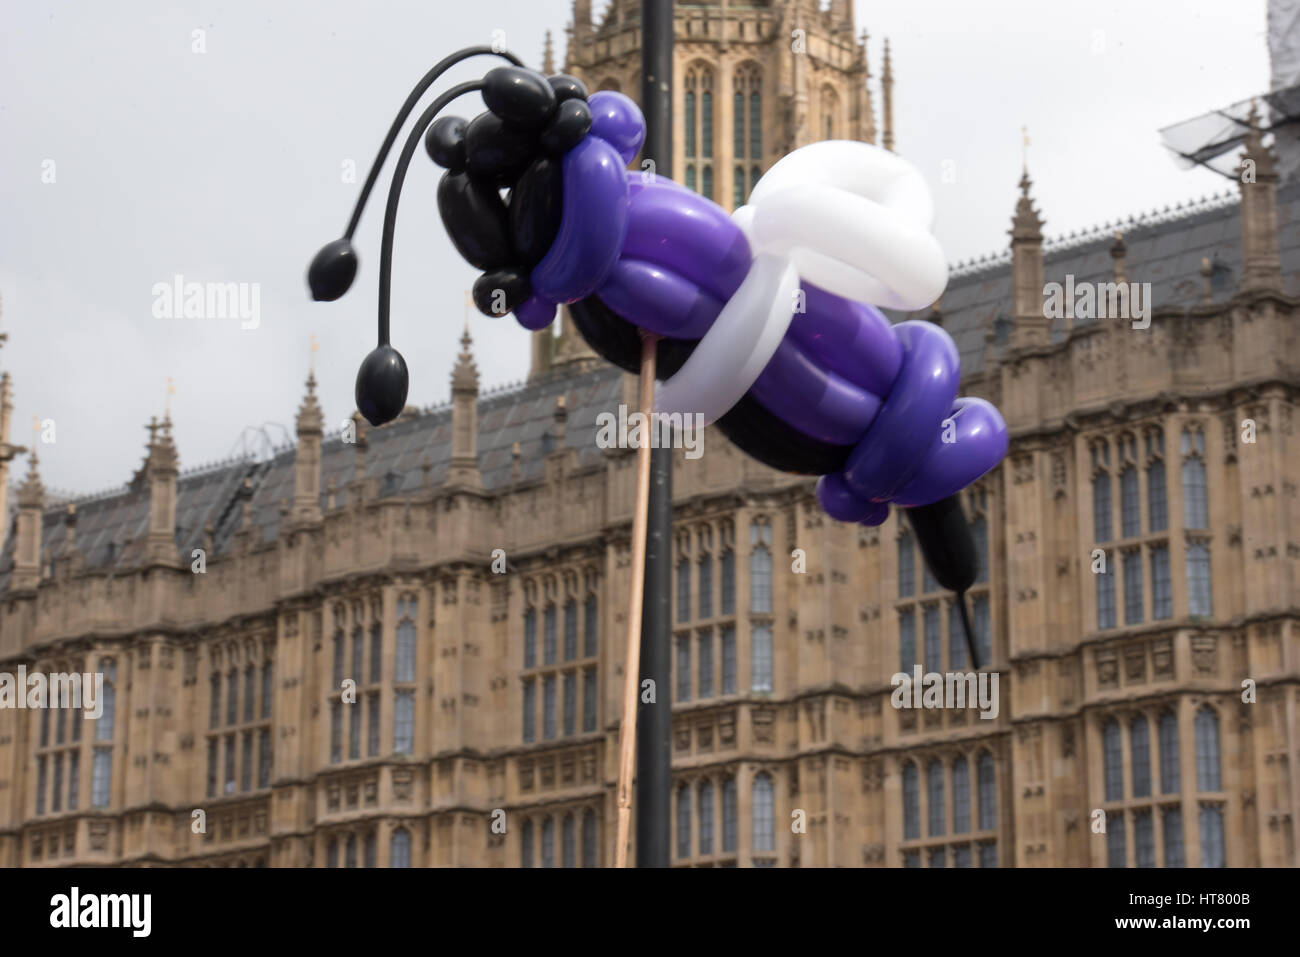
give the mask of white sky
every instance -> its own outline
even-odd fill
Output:
[[[13,442],[30,445],[32,416],[55,420],[57,442],[39,449],[46,487],[87,493],[126,481],[143,458],[144,424],[163,410],[168,375],[176,381],[172,410],[183,469],[227,456],[246,427],[272,421],[292,429],[315,333],[321,399],[330,428],[350,413],[356,366],[373,344],[378,255],[387,168],[358,231],[361,272],[350,294],[332,305],[310,302],[303,273],[317,247],[342,233],[359,185],[342,183],[343,161],[356,160],[359,180],[410,85],[440,56],[504,30],[506,45],[539,67],[544,29],[553,29],[560,60],[569,0],[370,0],[208,0],[32,0],[8,7],[0,42],[0,325],[10,336],[0,355],[15,384]],[[871,33],[869,57],[877,85],[884,36],[894,50],[896,147],[930,179],[939,212],[938,236],[953,260],[1004,249],[1020,171],[1022,124],[1030,130],[1029,166],[1049,237],[1223,189],[1231,183],[1209,172],[1180,170],[1159,144],[1158,128],[1267,89],[1268,65],[1264,0],[988,0],[858,0],[857,21]],[[394,260],[393,340],[411,367],[410,403],[445,401],[473,269],[460,260],[443,234],[433,198],[438,171],[420,151],[407,179]],[[260,283],[261,326],[242,330],[238,320],[154,319],[152,288],[178,274],[196,281]],[[512,319],[493,321],[474,313],[470,324],[484,386],[498,386],[527,374],[528,336]],[[482,75],[487,59],[453,73],[452,81]],[[206,30],[206,54],[190,52],[195,28]],[[940,182],[944,160],[956,162],[957,182]],[[54,161],[55,183],[41,182],[46,160]],[[473,116],[483,107],[468,98],[459,112]]]

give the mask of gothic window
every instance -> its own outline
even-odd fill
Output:
[[[1223,816],[1222,807],[1206,805],[1199,808],[1199,825],[1201,849],[1201,866],[1208,868],[1221,868],[1226,866]]]
[[[1184,457],[1182,464],[1182,482],[1184,505],[1184,528],[1192,530],[1208,529],[1208,508],[1205,457],[1205,435],[1199,426],[1188,426],[1182,432],[1181,451]]]
[[[942,666],[942,654],[940,620],[940,607],[936,604],[929,604],[924,607],[923,614],[924,646],[925,668],[926,672],[939,672]]]
[[[697,188],[696,172],[699,168],[699,192],[711,199],[713,170],[712,164],[714,141],[714,79],[712,70],[703,64],[694,64],[686,70],[684,101],[684,150],[686,158],[686,185],[693,190]]]
[[[679,635],[676,639],[676,695],[675,700],[679,702],[689,701],[691,697],[691,640],[689,635]]]
[[[557,651],[557,607],[552,603],[547,606],[544,613],[543,660],[544,665],[555,664]]]
[[[677,591],[676,599],[677,609],[676,621],[681,622],[687,622],[690,618],[690,577],[691,568],[689,560],[683,557],[676,566]]]
[[[920,807],[919,774],[918,768],[914,762],[908,761],[903,765],[902,784],[904,831],[904,840],[916,839],[920,837]]]
[[[1122,557],[1124,585],[1125,625],[1140,624],[1143,619],[1143,565],[1141,552],[1137,550],[1124,552]]]
[[[533,825],[532,821],[526,819],[522,825],[521,834],[521,867],[530,868],[534,866],[533,861]]]
[[[962,834],[969,832],[971,823],[970,808],[970,789],[969,766],[966,757],[959,757],[953,765],[952,774],[953,798],[953,833]]]
[[[214,667],[209,679],[210,687],[209,729],[216,729],[220,724],[221,672]]]
[[[593,667],[584,669],[583,676],[583,732],[592,732],[596,730],[597,689],[597,670]]]
[[[915,619],[915,607],[908,607],[899,612],[899,625],[900,671],[910,674],[916,662]]]
[[[1203,543],[1188,544],[1186,555],[1186,565],[1188,596],[1188,614],[1194,616],[1212,616],[1212,599],[1210,557],[1208,545]]]
[[[576,730],[576,674],[571,671],[563,673],[563,732],[565,736],[572,736]]]
[[[1163,456],[1164,450],[1163,430],[1153,429],[1147,432],[1146,439],[1148,502],[1148,528],[1151,533],[1166,531],[1168,522],[1166,470]]]
[[[774,796],[774,785],[770,775],[764,772],[755,776],[752,788],[753,839],[751,848],[755,851],[771,851],[775,849]]]
[[[766,520],[755,520],[751,525],[750,586],[751,596],[751,613],[770,613],[772,609],[772,556],[770,548],[772,541],[772,527]]]
[[[721,694],[736,694],[737,684],[737,662],[735,638],[735,629],[733,625],[723,625],[720,630],[720,636],[722,659],[722,679]]]
[[[1176,806],[1163,809],[1162,824],[1165,856],[1164,863],[1165,868],[1180,868],[1185,866],[1182,818],[1181,807]]]
[[[736,783],[734,777],[724,779],[722,791],[722,814],[723,830],[722,849],[724,853],[733,853],[737,850],[738,818]]]
[[[377,620],[372,622],[370,630],[370,663],[369,680],[372,684],[379,683],[382,679],[382,624]]]
[[[375,868],[377,865],[377,841],[374,831],[366,832],[364,840],[363,866],[366,868]]]
[[[979,755],[977,767],[979,802],[978,810],[980,830],[988,831],[995,830],[997,813],[996,804],[994,759],[990,752],[984,751]]]
[[[1154,868],[1156,863],[1155,854],[1154,832],[1151,808],[1134,811],[1134,839],[1135,861],[1136,866],[1140,868]]]
[[[974,632],[975,643],[981,657],[981,661],[986,663],[992,661],[992,653],[991,646],[992,642],[989,598],[987,594],[974,596],[972,603],[972,628]]]
[[[589,809],[583,812],[582,827],[583,868],[596,868],[598,864],[597,825],[595,812]]]
[[[409,754],[413,752],[414,724],[414,698],[415,692],[411,690],[400,690],[395,692],[394,699],[394,741],[393,750],[395,754]]]
[[[1148,797],[1151,793],[1150,744],[1148,722],[1144,716],[1138,714],[1130,724],[1130,749],[1132,772],[1132,797]]]
[[[1152,587],[1152,612],[1154,620],[1164,620],[1172,617],[1172,599],[1171,580],[1168,545],[1151,546],[1150,552]]]
[[[746,62],[733,74],[733,147],[734,161],[733,206],[738,207],[744,203],[757,182],[763,157],[762,116],[762,75],[756,64]],[[746,169],[749,177],[746,183]]]
[[[238,670],[232,667],[227,674],[227,694],[226,725],[233,725],[237,723],[238,717]]]
[[[1136,468],[1130,464],[1123,469],[1120,476],[1121,512],[1121,536],[1126,538],[1138,536],[1141,530],[1138,475]]]
[[[1114,574],[1113,556],[1107,553],[1104,558],[1104,569],[1094,574],[1096,593],[1097,625],[1099,630],[1112,628],[1116,626],[1115,582]]]
[[[700,784],[698,795],[699,815],[699,854],[704,855],[711,855],[713,851],[713,831],[714,795],[712,783],[706,780]]]
[[[712,602],[713,596],[713,559],[711,554],[703,554],[698,561],[698,618],[703,619],[711,618],[713,614]]]
[[[564,656],[566,661],[574,660],[577,656],[578,616],[576,599],[570,598],[566,601],[564,612]]]
[[[545,675],[542,682],[543,690],[543,738],[549,740],[556,737],[556,683],[555,674]]]
[[[411,834],[406,828],[397,828],[392,833],[390,840],[390,868],[409,868],[411,864]],[[525,822],[524,829],[531,841],[531,822]]]
[[[689,858],[691,851],[691,791],[688,785],[682,784],[677,791],[676,839],[677,847],[677,858],[682,859]]]
[[[959,670],[967,666],[967,644],[959,610],[955,600],[948,602],[949,662],[951,670]]]
[[[701,700],[713,696],[713,636],[712,629],[706,629],[700,632],[697,641],[698,663],[698,695]]]
[[[584,612],[584,656],[589,658],[596,657],[598,653],[598,627],[599,629],[597,598],[595,592],[589,592],[585,599]]]
[[[898,577],[898,591],[899,597],[909,597],[915,594],[915,567],[913,538],[910,532],[905,531],[898,536],[897,545]]]
[[[838,93],[831,87],[827,86],[822,89],[821,97],[822,123],[822,134],[824,139],[829,140],[839,138],[840,108]]]
[[[1125,820],[1122,812],[1107,812],[1106,817],[1107,866],[1111,868],[1122,868],[1126,866],[1126,845]]]
[[[273,692],[273,664],[270,660],[263,664],[261,671],[261,720],[269,720],[272,714]]]
[[[524,669],[534,668],[536,664],[536,610],[530,606],[525,612],[524,621]]]
[[[752,690],[758,692],[771,692],[773,684],[773,655],[771,626],[764,624],[752,624],[751,629],[751,654]]]
[[[1118,721],[1112,718],[1104,726],[1102,735],[1104,770],[1104,793],[1106,801],[1118,801],[1123,799],[1123,776],[1121,731]]]
[[[548,816],[543,819],[541,830],[541,868],[554,868],[555,864],[554,853],[554,827],[553,818]]]
[[[1112,528],[1111,521],[1112,506],[1111,501],[1111,482],[1109,472],[1099,471],[1093,478],[1093,503],[1094,541],[1101,543],[1110,541]]]
[[[561,863],[564,868],[576,868],[576,848],[575,819],[573,813],[566,813],[563,819],[561,839],[562,852]]]
[[[735,552],[729,549],[723,552],[721,558],[720,612],[723,616],[735,614]]]
[[[986,518],[982,515],[976,515],[971,522],[971,534],[975,547],[977,562],[977,571],[975,583],[984,583],[988,581],[989,571],[989,559],[988,530]]]
[[[941,761],[935,759],[930,762],[927,768],[928,836],[938,836],[945,834],[945,814],[944,769]]]
[[[1216,792],[1221,790],[1219,742],[1219,722],[1215,710],[1206,704],[1197,712],[1195,720],[1195,744],[1197,783],[1198,790]]]
[[[330,748],[330,763],[338,763],[343,760],[342,727],[342,700],[334,700],[330,703],[331,721]]]
[[[1167,709],[1160,716],[1158,726],[1160,753],[1161,790],[1162,794],[1178,794],[1181,790],[1178,723],[1175,714]]]
[[[328,843],[327,847],[326,864],[327,868],[337,868],[338,864],[338,845],[336,839],[331,838]]]

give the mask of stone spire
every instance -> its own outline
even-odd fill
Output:
[[[555,73],[552,32],[548,29],[545,33],[543,60],[542,71],[545,75],[549,76]]]
[[[176,514],[176,490],[178,470],[178,456],[172,437],[172,424],[168,413],[161,425],[154,418],[146,428],[150,431],[149,454],[146,460],[144,472],[150,495],[149,527],[146,545],[146,561],[150,564],[177,565],[178,556],[175,540]]]
[[[1276,159],[1272,151],[1264,146],[1256,106],[1252,104],[1249,120],[1250,126],[1244,142],[1245,147],[1238,169],[1240,178],[1243,263],[1239,289],[1243,291],[1266,289],[1281,290],[1281,279],[1278,238],[1277,195],[1278,175]]]
[[[559,310],[560,334],[554,345],[550,366],[553,370],[562,368],[572,375],[586,371],[600,360],[578,331],[567,306],[561,306]]]
[[[1010,344],[1013,349],[1047,344],[1049,340],[1049,323],[1045,315],[1043,294],[1044,284],[1044,272],[1042,250],[1042,219],[1034,208],[1030,193],[1032,183],[1026,168],[1019,183],[1021,194],[1016,205],[1010,231],[1012,260],[1013,326]]]
[[[447,484],[482,488],[482,481],[477,462],[477,402],[479,390],[479,375],[471,350],[472,341],[467,322],[460,341],[462,348],[451,375],[452,409],[452,444],[450,466],[447,478]]]
[[[320,501],[321,450],[323,431],[323,414],[316,397],[316,381],[312,370],[306,381],[307,392],[298,411],[296,427],[298,442],[295,457],[295,478],[293,502],[293,520],[298,524],[315,522],[320,519]]]
[[[17,540],[16,544],[11,589],[17,591],[35,588],[40,580],[41,545],[44,498],[44,489],[39,474],[37,453],[34,446],[29,454],[27,475],[18,492]]]
[[[893,79],[889,40],[886,36],[884,43],[882,82],[882,147],[893,152],[894,147],[892,97]]]
[[[530,366],[528,378],[529,382],[542,378],[550,371],[552,356],[554,349],[554,329],[549,325],[542,329],[536,330],[531,333],[531,343]]]

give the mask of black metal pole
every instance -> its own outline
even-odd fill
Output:
[[[636,862],[638,867],[669,867],[671,780],[671,658],[670,589],[672,530],[672,448],[654,448],[652,452],[640,659],[642,689],[647,678],[654,681],[656,703],[646,704],[642,692],[637,724],[637,772],[634,810],[636,821]],[[642,0],[642,77],[641,104],[647,125],[643,156],[654,163],[654,172],[669,178],[672,174],[673,0]]]

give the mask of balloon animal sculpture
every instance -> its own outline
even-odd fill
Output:
[[[575,77],[534,73],[508,53],[495,53],[510,62],[439,96],[418,118],[402,150],[388,196],[381,249],[378,346],[363,361],[356,382],[356,406],[376,426],[397,417],[406,402],[408,376],[405,361],[389,342],[392,241],[400,189],[422,135],[431,160],[445,169],[436,194],[442,221],[462,258],[483,271],[472,291],[479,310],[496,318],[509,311],[530,331],[549,325],[559,304],[568,304],[576,327],[595,351],[624,369],[638,372],[642,329],[659,336],[657,412],[701,413],[747,455],[784,472],[820,475],[816,495],[834,519],[879,526],[892,504],[906,508],[930,570],[941,586],[962,593],[974,582],[977,556],[956,494],[998,464],[1008,449],[1007,428],[995,407],[980,398],[958,398],[959,357],[952,339],[936,324],[911,320],[892,326],[875,306],[915,310],[935,301],[947,282],[946,258],[930,231],[934,205],[917,170],[888,151],[861,142],[825,141],[797,149],[772,166],[735,213],[653,172],[627,169],[644,141],[644,119],[634,101],[614,91],[593,94]],[[348,290],[358,266],[351,238],[382,163],[418,99],[446,69],[466,58],[496,51],[476,46],[447,57],[424,77],[404,103],[375,160],[343,238],[327,244],[312,262],[307,279],[315,300],[335,300]],[[471,120],[437,115],[455,98],[479,90],[488,109]],[[959,602],[973,661],[979,666],[963,600]]]

